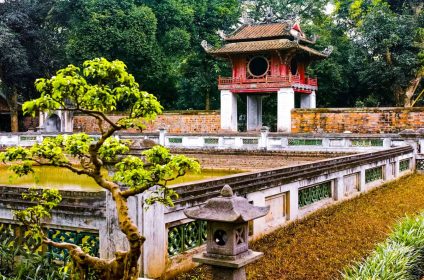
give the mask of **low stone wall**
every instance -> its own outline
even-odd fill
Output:
[[[417,108],[361,108],[319,109],[294,109],[291,114],[292,118],[292,133],[324,132],[329,133],[341,133],[347,131],[354,133],[397,133],[406,129],[416,129],[424,127],[424,106]]]
[[[156,120],[146,123],[146,128],[142,132],[157,132],[159,128],[163,127],[167,129],[168,132],[173,133],[209,133],[218,132],[220,129],[220,116],[218,111],[179,111],[177,112],[167,112],[162,115],[158,116]],[[98,130],[96,121],[92,117],[85,115],[78,115],[74,117],[74,131],[83,131],[89,133],[94,133],[99,132]],[[114,122],[126,115],[122,114],[118,114],[109,116]],[[126,132],[139,132],[139,130],[133,129]]]
[[[193,266],[191,255],[202,251],[205,238],[205,222],[189,220],[184,214],[185,209],[202,205],[207,199],[217,196],[224,185],[229,184],[237,195],[244,196],[256,206],[271,206],[270,214],[253,222],[251,236],[254,239],[287,223],[306,216],[310,212],[358,195],[382,184],[410,173],[424,165],[422,160],[416,162],[413,147],[403,146],[381,151],[334,158],[295,166],[269,169],[261,172],[251,172],[171,186],[179,195],[174,207],[168,207],[158,204],[145,208],[144,200],[150,196],[148,192],[128,199],[129,213],[141,232],[146,238],[140,263],[143,275],[152,278],[171,279],[172,276]],[[91,238],[98,248],[98,255],[103,258],[112,258],[115,251],[128,249],[125,237],[118,228],[116,206],[109,192],[95,192],[63,191],[63,202],[54,212],[46,227],[53,230],[53,236],[83,233]],[[19,195],[25,188],[0,186],[0,226],[14,227],[13,211],[28,205]]]

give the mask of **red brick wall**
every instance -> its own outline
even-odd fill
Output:
[[[157,132],[158,128],[165,127],[169,133],[209,133],[218,132],[220,129],[220,117],[219,112],[212,111],[208,112],[195,111],[195,112],[164,113],[163,115],[158,116],[156,120],[151,122],[146,123],[146,129],[142,132]],[[91,117],[83,115],[74,116],[74,131],[83,131],[88,133],[93,132],[98,132],[96,121]],[[114,121],[116,121],[125,115],[110,115],[109,117]],[[127,132],[138,132],[138,130],[132,129]]]
[[[347,131],[354,133],[396,133],[406,129],[411,129],[424,128],[424,107],[416,108],[351,108],[329,109],[296,109],[292,111],[292,133],[298,133],[317,132],[340,133]]]

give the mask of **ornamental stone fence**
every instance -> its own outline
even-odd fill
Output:
[[[172,186],[179,195],[174,207],[168,208],[161,205],[154,205],[146,209],[143,203],[149,192],[129,199],[130,213],[146,239],[141,258],[142,276],[153,278],[164,276],[168,278],[192,267],[191,255],[205,249],[203,244],[206,239],[206,223],[189,219],[183,214],[184,209],[201,205],[209,198],[217,196],[224,185],[228,184],[238,196],[246,197],[254,206],[270,206],[269,215],[249,223],[249,235],[253,239],[326,206],[351,198],[383,184],[415,171],[416,167],[424,169],[424,160],[415,153],[417,149],[409,145],[404,145],[375,151],[329,159],[301,165],[240,174]],[[63,191],[63,203],[54,212],[52,219],[46,222],[45,226],[49,231],[49,235],[56,240],[64,240],[77,243],[87,242],[94,247],[92,253],[110,259],[116,249],[125,249],[125,238],[117,226],[115,205],[107,192],[97,192]],[[2,186],[0,190],[0,228],[9,228],[8,233],[20,237],[12,211],[26,206],[30,203],[22,200],[20,194],[26,189],[22,188]]]
[[[209,150],[248,150],[271,151],[330,152],[353,153],[381,150],[406,145],[411,145],[418,151],[424,144],[424,129],[420,129],[416,131],[410,130],[405,131],[398,134],[357,134],[345,133],[323,134],[291,134],[269,133],[268,129],[264,129],[260,132],[255,133],[215,134],[172,134],[161,128],[158,133],[127,133],[115,134],[116,138],[132,140],[134,150],[136,150],[150,145],[148,142],[162,145],[166,147],[178,149],[189,149],[194,150],[198,149]],[[9,146],[30,146],[36,143],[41,143],[44,138],[56,136],[58,134],[36,133],[0,133],[0,149]],[[91,134],[94,139],[99,138],[98,134]]]

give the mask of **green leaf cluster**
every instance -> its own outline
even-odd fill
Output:
[[[154,146],[154,147],[142,153],[144,160],[138,157],[132,156],[127,156],[115,165],[116,171],[113,177],[114,181],[123,185],[134,191],[139,192],[146,190],[150,191],[149,197],[146,200],[146,204],[149,205],[158,202],[168,206],[173,206],[173,200],[179,196],[171,189],[167,187],[168,182],[185,175],[188,171],[196,173],[200,173],[200,165],[196,160],[180,155],[171,155],[168,149],[161,146]]]
[[[126,65],[121,61],[109,61],[104,58],[98,58],[84,62],[82,69],[73,65],[70,65],[63,69],[57,71],[56,75],[49,79],[40,78],[36,80],[36,89],[41,94],[40,98],[25,103],[23,106],[24,113],[35,115],[36,110],[48,111],[61,109],[76,110],[90,114],[93,110],[97,113],[103,113],[110,112],[116,109],[118,104],[122,102],[127,102],[131,104],[129,117],[124,120],[120,120],[119,124],[126,128],[133,126],[130,120],[142,117],[146,119],[151,119],[161,112],[162,108],[154,96],[143,91],[139,91],[139,86],[132,75],[126,71]]]

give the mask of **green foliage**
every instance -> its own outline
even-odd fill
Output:
[[[381,4],[370,10],[362,19],[355,42],[355,48],[350,57],[350,60],[361,84],[363,89],[367,91],[367,95],[375,95],[383,105],[395,104],[402,105],[403,101],[402,97],[403,91],[417,74],[419,67],[418,54],[419,50],[415,47],[414,42],[418,26],[416,20],[413,16],[406,14],[398,14],[391,11],[388,5]]]
[[[156,29],[157,24],[155,15],[150,8],[140,4],[136,4],[133,0],[113,1],[96,0],[92,1],[78,0],[74,1],[59,1],[56,6],[54,17],[59,26],[63,26],[67,41],[64,47],[68,61],[75,64],[79,64],[95,57],[104,57],[110,60],[123,60],[144,89],[151,91],[161,82],[157,79],[162,75],[161,56],[156,38]],[[131,103],[120,104],[120,109]]]
[[[6,239],[0,243],[0,280],[65,280],[70,279],[69,275],[57,264],[51,261],[48,255],[42,255],[25,250],[18,246],[13,246],[13,243]]]
[[[228,64],[217,60],[206,54],[200,44],[203,39],[214,45],[221,44],[217,31],[222,30],[228,32],[234,29],[240,15],[240,4],[237,0],[213,1],[203,0],[199,1],[167,0],[147,0],[142,2],[149,6],[154,12],[158,21],[157,28],[157,39],[163,58],[164,82],[156,88],[164,105],[173,109],[202,109],[219,108],[219,97],[216,85],[218,75],[225,75],[225,71],[230,73]]]
[[[0,79],[5,96],[12,107],[19,105],[14,103],[12,96],[18,95],[19,100],[23,101],[35,96],[36,94],[33,84],[36,77],[50,73],[56,67],[62,64],[62,59],[58,53],[62,39],[62,35],[55,31],[49,22],[48,17],[48,13],[52,8],[55,1],[51,0],[25,0],[19,1],[8,0],[0,2]],[[17,110],[17,107],[11,109]]]
[[[102,112],[111,111],[115,109],[118,102],[124,100],[139,100],[143,93],[139,91],[138,85],[135,81],[133,76],[127,73],[125,64],[120,61],[116,61],[110,62],[103,58],[83,62],[83,69],[70,65],[64,69],[58,71],[56,75],[50,79],[38,79],[36,82],[36,88],[42,94],[40,98],[34,101],[28,102],[23,106],[26,113],[34,113],[35,108],[52,110],[67,106],[65,105],[63,99],[74,104],[76,109],[94,110]],[[135,115],[140,115],[140,112],[136,112]]]
[[[69,279],[69,275],[61,269],[60,265],[53,263],[48,254],[39,254],[40,247],[42,243],[43,231],[41,224],[51,217],[51,210],[59,204],[61,200],[61,196],[57,190],[42,190],[30,189],[21,195],[23,198],[34,203],[35,205],[19,211],[14,211],[15,216],[21,223],[21,232],[25,237],[22,239],[28,244],[18,244],[13,234],[8,235],[3,232],[4,239],[0,241],[0,279],[8,280],[23,279],[21,280]],[[8,227],[3,230],[8,231]]]
[[[351,271],[346,272],[343,279],[378,279],[397,280],[416,279],[410,272],[419,258],[418,252],[411,248],[398,243],[391,243],[384,246],[378,246],[374,254],[367,259],[367,265],[359,266]]]
[[[407,217],[395,226],[387,241],[377,246],[376,250],[364,261],[355,265],[344,272],[343,279],[391,279],[395,280],[400,279],[419,279],[424,272],[423,266],[424,238],[424,215],[423,213],[415,217]]]
[[[58,71],[55,76],[49,79],[37,79],[36,84],[37,90],[41,93],[41,97],[35,100],[25,103],[23,106],[24,113],[28,113],[34,115],[37,109],[45,111],[60,109],[65,109],[84,112],[98,117],[99,114],[112,111],[117,108],[117,104],[125,102],[130,105],[130,112],[128,116],[119,120],[116,124],[123,128],[128,128],[136,126],[142,128],[142,123],[137,122],[137,119],[142,118],[147,120],[155,118],[157,114],[161,113],[162,107],[154,96],[144,91],[140,91],[138,83],[136,83],[134,77],[126,71],[126,65],[122,62],[117,60],[110,62],[104,58],[96,59],[85,61],[82,69],[72,65]]]
[[[34,239],[39,241],[43,240],[44,234],[42,227],[42,223],[45,222],[45,219],[51,218],[51,212],[54,207],[58,206],[62,199],[62,198],[58,190],[54,189],[45,189],[41,190],[33,189],[29,189],[28,192],[22,194],[22,198],[29,201],[35,203],[35,205],[22,210],[14,211],[14,215],[16,219],[24,225],[27,229],[28,236]]]
[[[88,135],[83,133],[77,133],[75,134],[69,135],[65,138],[64,149],[65,153],[70,155],[74,157],[78,157],[80,158],[89,156],[89,146],[93,143],[94,139]]]
[[[352,71],[352,67],[349,63],[349,55],[353,46],[352,42],[344,30],[334,22],[333,18],[329,17],[324,20],[311,26],[304,26],[305,32],[312,34],[319,34],[319,38],[314,48],[321,50],[329,46],[333,46],[333,51],[329,57],[318,62],[314,62],[308,69],[309,75],[318,77],[318,81],[319,85],[317,102],[319,107],[343,107],[353,106],[357,97],[355,92],[356,82],[356,73]]]
[[[423,37],[420,31],[424,27],[423,14],[417,1],[351,0],[336,1],[336,18],[339,26],[344,30],[352,44],[348,52],[347,59],[344,64],[348,65],[351,76],[350,94],[353,98],[353,104],[369,106],[385,106],[402,105],[407,102],[405,94],[412,81],[421,75],[424,64],[419,58],[423,48]]]
[[[306,22],[311,20],[316,21],[320,21],[324,16],[325,5],[330,1],[326,0],[284,0],[257,0],[252,3],[250,8],[252,18],[256,21],[263,21],[267,14],[269,6],[270,8],[271,6],[273,14],[276,19],[285,20],[295,20],[300,19]]]
[[[151,189],[149,196],[146,200],[146,204],[150,205],[156,202],[159,202],[170,207],[174,205],[172,200],[178,197],[175,192],[167,187],[168,182],[185,175],[189,171],[200,173],[200,165],[196,160],[180,155],[171,155],[168,149],[161,146],[154,146],[153,148],[144,152],[145,162],[140,158],[132,156],[127,156],[115,165],[116,170],[113,179],[116,182],[124,185],[135,191]]]

